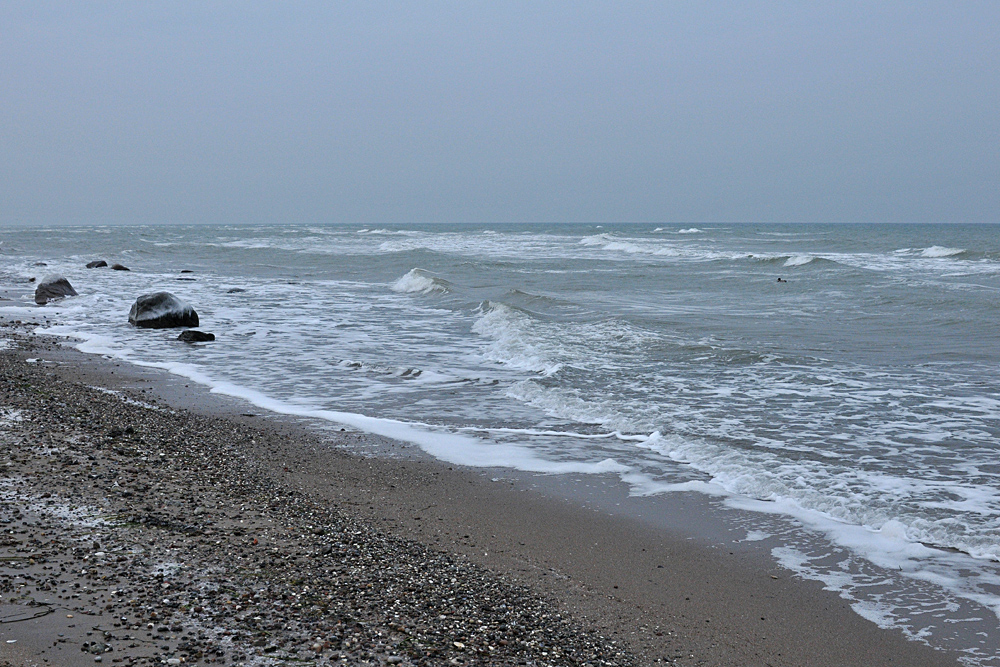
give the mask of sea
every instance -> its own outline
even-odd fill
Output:
[[[267,410],[393,437],[451,464],[557,475],[612,476],[638,497],[698,493],[746,517],[746,540],[767,541],[774,562],[841,594],[864,617],[934,646],[957,650],[968,665],[1000,665],[1000,225],[814,224],[611,224],[241,225],[138,225],[0,228],[0,282],[12,299],[0,302],[0,317],[39,322],[37,332],[60,336],[81,350],[168,371]],[[216,342],[192,345],[176,341],[177,331],[135,329],[126,320],[136,296],[166,290],[193,306]],[[80,295],[38,308],[28,279],[64,275]],[[128,266],[129,272],[84,268],[100,259]]]

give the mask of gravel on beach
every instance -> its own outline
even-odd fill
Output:
[[[273,429],[174,410],[138,391],[98,389],[60,377],[44,364],[29,361],[42,342],[23,325],[4,323],[0,332],[0,423],[0,633],[0,664],[79,665],[101,662],[128,664],[631,665],[636,660],[620,645],[582,627],[540,595],[458,557],[384,532],[345,508],[323,506],[275,478],[254,454],[282,435]],[[29,662],[14,662],[14,649]]]

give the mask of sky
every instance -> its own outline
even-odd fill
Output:
[[[1000,2],[849,2],[594,2],[362,1],[322,2],[58,2],[6,0],[0,6],[0,223],[336,223],[393,224],[443,222],[1000,222]]]

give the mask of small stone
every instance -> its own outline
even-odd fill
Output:
[[[185,342],[209,342],[215,340],[215,335],[211,333],[208,333],[196,330],[185,330],[178,336],[177,340]]]

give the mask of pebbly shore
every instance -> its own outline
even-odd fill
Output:
[[[271,429],[175,410],[140,391],[113,391],[67,381],[31,358],[39,344],[22,325],[6,324],[0,365],[0,663],[33,665],[150,664],[632,665],[636,661],[623,647],[576,623],[549,600],[473,563],[378,529],[363,518],[317,502],[275,478],[255,453],[279,446],[280,434]]]
[[[401,443],[356,431],[317,431],[305,423],[268,415],[160,371],[78,352],[56,338],[35,334],[38,323],[0,322],[0,667],[91,664],[322,665],[710,665],[747,667],[957,665],[956,657],[878,627],[858,615],[835,594],[778,568],[761,542],[740,542],[744,532],[724,530],[707,541],[683,527],[692,521],[703,528],[711,513],[698,496],[631,500],[624,485],[606,479],[607,512],[576,496],[581,481],[568,476],[527,476],[446,466]],[[656,520],[620,512],[627,504]]]

